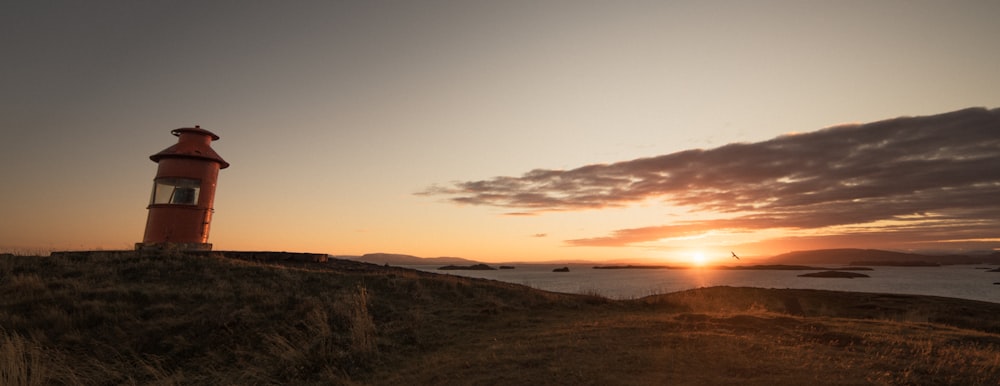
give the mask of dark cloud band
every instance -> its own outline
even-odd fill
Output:
[[[455,203],[515,208],[521,213],[584,210],[623,206],[651,199],[731,216],[724,219],[617,231],[606,237],[568,241],[574,245],[621,245],[658,239],[667,234],[681,234],[716,229],[820,228],[839,225],[872,223],[881,220],[899,220],[906,224],[942,225],[945,220],[950,229],[966,224],[972,229],[1000,230],[1000,122],[1000,109],[973,108],[927,117],[905,117],[865,124],[839,126],[802,134],[788,135],[757,143],[737,143],[707,150],[692,150],[610,164],[593,164],[570,170],[535,169],[519,177],[503,177],[431,187],[421,194],[448,196]]]

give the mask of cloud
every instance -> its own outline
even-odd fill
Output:
[[[419,194],[447,196],[454,203],[518,209],[517,214],[588,210],[621,207],[652,199],[724,216],[714,220],[672,223],[668,225],[618,230],[606,236],[568,241],[572,245],[625,245],[717,229],[746,230],[782,228],[807,229],[891,221],[899,224],[887,229],[901,232],[918,225],[918,234],[980,236],[1000,230],[1000,109],[973,108],[932,116],[899,118],[870,123],[837,126],[812,132],[782,136],[758,143],[735,143],[708,150],[699,149],[609,164],[592,164],[569,170],[536,169],[517,177],[503,176],[485,180],[458,182],[445,186],[433,186]]]

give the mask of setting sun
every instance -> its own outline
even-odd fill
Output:
[[[699,251],[697,252],[693,252],[691,255],[691,259],[690,261],[692,265],[697,266],[703,266],[707,263],[707,259],[704,253]]]

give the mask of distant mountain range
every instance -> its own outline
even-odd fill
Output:
[[[480,262],[457,257],[439,257],[425,258],[409,255],[401,254],[379,253],[371,253],[360,256],[347,257],[348,259],[353,260],[377,264],[402,265],[417,265],[432,264],[455,265],[461,264],[466,265],[475,264]]]
[[[942,265],[965,264],[1000,264],[1000,252],[988,251],[966,254],[909,253],[870,249],[824,249],[791,252],[760,260],[769,264],[795,264],[799,265],[820,264],[864,265]],[[332,256],[338,258],[384,265],[469,265],[478,264],[483,262],[457,257],[433,257],[427,258],[403,254],[381,253],[371,253],[360,256]],[[544,262],[527,262],[519,264],[551,264],[556,262],[546,261]],[[596,262],[580,261],[571,263],[587,264]]]
[[[1000,252],[976,254],[950,254],[946,255],[907,253],[870,249],[825,249],[822,250],[796,251],[775,256],[768,259],[768,263],[777,264],[840,264],[863,265],[922,265],[921,262],[928,265],[977,264],[981,263],[994,264],[1000,264]]]

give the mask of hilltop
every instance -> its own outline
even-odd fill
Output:
[[[712,384],[787,385],[808,383],[995,384],[1000,380],[1000,320],[1000,304],[934,297],[818,291],[715,287],[627,300],[610,300],[599,296],[552,293],[514,284],[431,273],[337,259],[322,263],[269,264],[206,256],[168,255],[93,254],[50,257],[7,256],[0,259],[0,351],[6,384],[62,384],[369,384],[382,385],[407,384]]]

